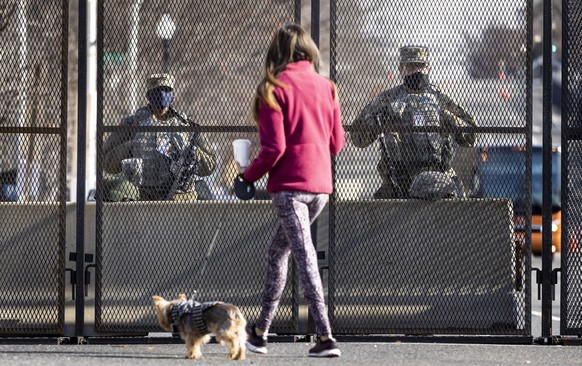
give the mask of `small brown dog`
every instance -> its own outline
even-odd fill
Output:
[[[160,326],[167,331],[178,332],[186,344],[187,352],[186,359],[197,359],[202,356],[200,348],[210,340],[212,333],[220,343],[228,345],[230,349],[228,359],[241,360],[245,359],[245,344],[247,337],[245,330],[246,321],[238,307],[234,305],[220,302],[206,303],[201,304],[187,299],[185,294],[181,294],[174,300],[168,301],[158,295],[152,297]]]

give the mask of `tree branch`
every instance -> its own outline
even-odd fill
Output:
[[[0,32],[2,32],[8,26],[10,18],[13,16],[16,10],[16,1],[11,1],[10,3],[6,4],[0,5]]]

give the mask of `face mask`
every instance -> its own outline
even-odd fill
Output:
[[[146,98],[147,98],[152,107],[158,110],[162,110],[169,107],[173,103],[174,96],[172,91],[156,90],[151,90],[146,94]]]
[[[425,89],[429,83],[429,78],[428,74],[422,73],[420,71],[404,77],[404,85],[409,89],[417,91]]]

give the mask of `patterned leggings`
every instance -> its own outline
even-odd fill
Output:
[[[322,211],[328,199],[328,194],[317,194],[305,192],[284,191],[272,194],[273,205],[279,220],[275,234],[270,243],[268,250],[268,264],[263,299],[262,310],[256,325],[258,329],[268,331],[273,319],[285,286],[287,275],[289,255],[292,254],[297,267],[302,287],[317,327],[317,331],[320,336],[331,336],[331,330],[325,306],[322,284],[318,269],[317,257],[311,236],[310,225]]]

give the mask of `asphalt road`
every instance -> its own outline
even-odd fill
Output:
[[[137,365],[143,366],[156,365],[219,365],[230,364],[275,366],[280,365],[375,365],[411,365],[418,366],[429,365],[433,366],[468,365],[532,365],[549,366],[553,365],[568,366],[580,365],[582,361],[582,347],[570,347],[531,345],[478,345],[456,344],[381,343],[341,343],[342,357],[332,359],[315,359],[307,357],[308,348],[313,345],[305,343],[271,343],[269,347],[269,353],[265,355],[248,354],[245,361],[226,361],[226,348],[216,344],[210,344],[203,347],[203,359],[195,361],[184,359],[185,347],[180,344],[158,345],[25,345],[0,345],[0,365],[32,365],[55,366],[78,365],[96,366]]]

